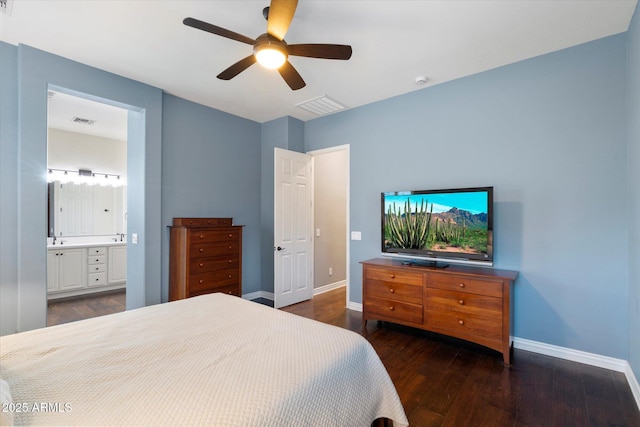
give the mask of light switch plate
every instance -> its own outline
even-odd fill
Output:
[[[354,240],[361,240],[361,232],[359,231],[352,231],[351,234],[351,239]]]

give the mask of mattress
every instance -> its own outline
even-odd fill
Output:
[[[160,425],[270,426],[369,426],[373,420],[383,417],[393,420],[395,426],[407,426],[408,422],[392,381],[371,345],[358,334],[228,295],[216,293],[91,319],[0,337],[0,377],[8,383],[13,403],[2,407],[11,411],[15,425]]]

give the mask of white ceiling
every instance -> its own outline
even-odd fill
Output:
[[[332,1],[300,0],[291,26],[285,38],[288,43],[335,43],[353,45],[353,55],[349,62],[291,57],[291,61],[308,85],[299,91],[291,91],[276,71],[264,70],[257,63],[230,81],[218,80],[215,75],[251,52],[251,46],[182,25],[183,18],[190,16],[254,38],[267,30],[261,11],[269,1],[109,0],[78,1],[36,0],[14,0],[9,14],[0,14],[0,39],[11,44],[25,44],[163,89],[167,93],[259,122],[264,122],[285,116],[308,120],[318,116],[295,106],[301,102],[326,95],[350,108],[374,102],[592,40],[626,31],[638,0],[608,0],[388,1]],[[416,76],[427,76],[426,85],[415,85]]]

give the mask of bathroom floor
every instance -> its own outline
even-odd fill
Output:
[[[49,301],[47,315],[47,326],[51,326],[118,312],[125,311],[126,304],[125,302],[126,290],[121,290],[101,293],[88,296],[81,296]]]

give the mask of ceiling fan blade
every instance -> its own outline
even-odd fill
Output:
[[[188,17],[183,20],[183,24],[188,26],[218,35],[227,38],[251,45],[255,44],[255,40],[243,35],[234,32],[197,19]]]
[[[289,27],[294,16],[298,1],[296,0],[271,0],[268,16],[267,33],[282,41],[289,28]]]
[[[297,90],[302,88],[306,86],[306,84],[300,75],[294,67],[287,61],[278,70],[280,74],[292,90]]]
[[[229,80],[236,76],[256,62],[255,56],[253,54],[237,62],[226,69],[219,74],[217,78],[224,80]]]
[[[288,51],[289,55],[307,57],[327,59],[348,60],[352,54],[352,48],[348,45],[326,44],[295,44],[293,45],[288,45]]]

